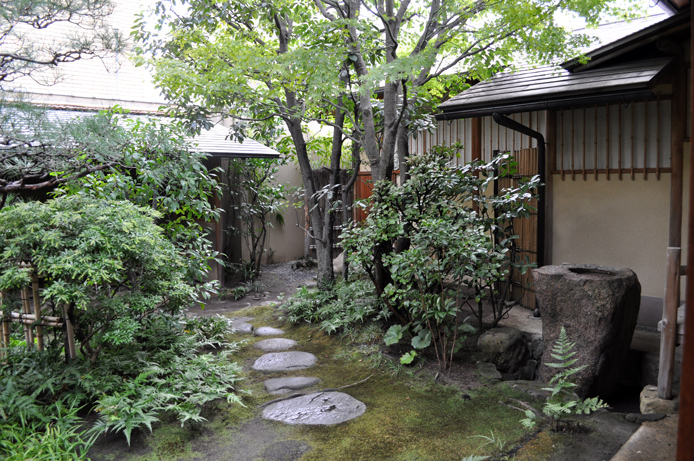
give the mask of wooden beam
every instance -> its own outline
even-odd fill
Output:
[[[669,226],[669,247],[682,247],[683,195],[683,148],[686,131],[686,97],[674,97],[671,101],[671,165],[672,171],[671,176]],[[686,93],[686,70],[680,58],[674,69],[675,77],[673,88],[674,95]]]
[[[481,160],[482,156],[482,120],[479,116],[475,118],[471,119],[471,161]]]
[[[683,350],[682,354],[681,391],[678,424],[677,453],[676,457],[677,461],[691,460],[694,452],[694,401],[694,315],[685,315]],[[689,221],[687,243],[687,265],[694,268],[694,228],[692,220],[694,213],[694,187],[689,187]],[[687,277],[686,286],[686,304],[690,306],[694,305],[694,277]],[[690,24],[690,62],[694,61],[694,15],[691,15]],[[689,172],[690,184],[694,186],[694,168],[690,167]],[[694,157],[694,143],[690,143],[690,162]],[[690,94],[694,94],[694,79],[690,80]],[[694,115],[690,117],[692,133],[694,131]],[[685,93],[676,96],[685,99]],[[692,112],[691,102],[688,111]]]

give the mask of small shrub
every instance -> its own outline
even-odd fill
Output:
[[[368,320],[378,320],[387,318],[389,314],[385,306],[374,293],[371,284],[366,281],[360,280],[351,282],[338,281],[328,290],[310,290],[303,288],[298,291],[285,306],[289,321],[293,323],[307,322],[320,324],[320,328],[329,334],[341,331],[355,324],[363,324]]]

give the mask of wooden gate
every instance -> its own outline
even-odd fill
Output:
[[[538,217],[538,199],[531,200],[530,205],[534,210],[529,218],[517,218],[513,220],[514,232],[520,237],[515,240],[515,253],[516,261],[526,261],[537,264],[539,238]],[[512,152],[517,164],[516,174],[509,177],[500,178],[497,184],[498,190],[514,187],[522,180],[528,180],[538,174],[538,148],[527,148]],[[534,286],[530,268],[523,275],[515,268],[512,276],[512,299],[517,301],[522,305],[530,309],[535,309],[536,305]]]

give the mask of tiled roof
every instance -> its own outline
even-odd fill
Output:
[[[658,34],[671,32],[682,24],[687,23],[688,12],[662,20],[664,16],[652,17],[630,23],[615,23],[600,28],[601,45],[585,53],[592,59],[587,66],[581,67],[577,60],[571,60],[562,65],[566,68],[547,66],[498,74],[490,79],[477,84],[439,106],[442,113],[436,115],[438,119],[448,119],[487,115],[494,112],[509,113],[571,106],[581,102],[591,104],[600,100],[625,98],[638,99],[649,97],[651,87],[654,81],[674,58],[666,57],[593,67],[598,62],[605,64],[608,60],[621,55],[653,40]],[[631,34],[624,36],[626,30],[632,30]],[[655,19],[661,20],[654,24]]]

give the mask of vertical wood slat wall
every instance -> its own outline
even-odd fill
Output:
[[[459,166],[470,162],[474,159],[473,144],[473,123],[472,119],[438,120],[436,130],[432,133],[427,131],[418,133],[417,138],[410,137],[408,148],[411,155],[415,155],[428,151],[432,146],[441,145],[451,146],[456,143],[462,144],[460,156],[456,161]],[[504,151],[514,151],[522,149],[538,147],[535,139],[499,125],[489,116],[481,118],[481,140],[482,160],[486,162],[491,161],[495,150]],[[545,120],[545,112],[527,112],[525,113],[508,115],[510,118],[537,131],[543,131]]]
[[[555,144],[554,174],[560,174],[563,180],[569,174],[574,181],[577,176],[585,180],[590,176],[597,181],[601,175],[609,181],[614,174],[620,179],[626,177],[633,180],[638,176],[647,181],[652,173],[658,180],[662,172],[671,172],[670,157],[662,154],[669,151],[671,139],[670,100],[659,98],[655,100],[558,110],[556,116],[557,126]]]
[[[671,173],[670,157],[662,154],[669,151],[671,139],[671,100],[659,98],[655,100],[558,110],[556,112],[556,139],[546,141],[555,145],[555,157],[550,164],[556,165],[551,173],[566,177],[598,180],[601,176],[607,180],[624,178],[635,179],[637,175],[647,180],[652,173],[659,180],[662,173]],[[410,138],[409,148],[411,154],[426,152],[434,145],[445,145],[462,144],[460,156],[456,161],[459,165],[473,161],[472,144],[472,119],[438,120],[435,132],[420,132],[416,139]],[[537,147],[535,140],[498,125],[489,117],[482,117],[482,161],[491,161],[493,151],[516,151],[521,149]],[[540,132],[545,132],[545,111],[537,111],[509,115],[511,119]]]

